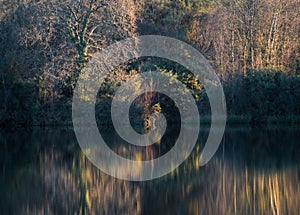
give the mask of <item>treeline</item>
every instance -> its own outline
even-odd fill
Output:
[[[269,117],[288,117],[300,115],[300,82],[299,78],[300,68],[300,4],[298,0],[241,0],[237,1],[225,0],[145,0],[141,1],[133,0],[91,0],[85,1],[67,0],[62,2],[57,0],[46,1],[28,0],[1,0],[0,25],[0,103],[1,107],[0,124],[4,126],[17,124],[24,125],[30,124],[41,125],[71,123],[71,108],[72,94],[79,73],[92,56],[115,41],[137,35],[154,34],[165,35],[183,40],[194,46],[206,56],[215,68],[223,83],[229,115],[245,116],[254,122],[264,121]],[[132,74],[133,68],[123,66],[109,76],[106,88],[108,92],[101,91],[102,101],[107,102],[120,82],[126,80]],[[180,75],[181,71],[176,71],[177,66],[157,62],[156,67],[166,71],[171,71]],[[194,92],[201,97],[197,100],[200,105],[207,103],[204,91]],[[140,61],[134,71],[141,72],[146,62]]]

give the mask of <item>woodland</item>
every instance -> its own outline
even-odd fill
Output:
[[[253,124],[268,123],[300,123],[300,4],[299,0],[128,0],[68,0],[64,1],[54,0],[1,0],[0,5],[0,123],[1,127],[30,126],[49,126],[70,125],[72,121],[72,96],[79,75],[84,67],[94,55],[116,41],[140,35],[163,35],[181,40],[191,45],[202,53],[212,65],[221,81],[225,94],[228,116],[228,123],[249,123]],[[109,105],[118,86],[134,74],[155,69],[178,79],[187,85],[191,91],[203,116],[209,116],[209,105],[205,90],[197,78],[181,66],[163,59],[137,59],[124,65],[109,74],[105,83],[99,87],[99,112],[105,117],[109,112]],[[145,118],[152,112],[170,109],[168,113],[172,116],[171,102],[167,100],[166,104],[161,104],[154,92],[143,96],[133,110],[136,117]]]

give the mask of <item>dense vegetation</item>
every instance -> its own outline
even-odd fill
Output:
[[[79,73],[92,56],[115,41],[137,35],[156,34],[178,38],[191,44],[207,57],[214,67],[223,83],[229,116],[238,120],[242,119],[248,122],[277,122],[281,120],[295,123],[300,113],[300,4],[298,0],[240,0],[236,1],[226,0],[181,0],[177,1],[167,0],[104,0],[100,1],[94,0],[83,1],[69,0],[64,1],[54,0],[50,1],[38,0],[1,0],[0,25],[0,122],[1,126],[18,125],[57,125],[71,122],[71,108],[72,94]],[[123,65],[109,76],[106,83],[99,91],[99,101],[105,105],[110,104],[111,98],[119,83],[130,77],[133,73],[148,70],[150,64],[155,68],[183,80],[192,90],[199,105],[205,107],[202,114],[209,114],[205,92],[196,79],[187,75],[188,71],[171,63],[160,60],[149,61],[142,59],[127,65]],[[155,95],[147,95],[148,111],[156,104]]]

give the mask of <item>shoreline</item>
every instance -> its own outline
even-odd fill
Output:
[[[267,126],[300,126],[300,115],[280,116],[267,116],[258,120],[252,119],[254,118],[249,116],[235,115],[229,115],[226,119],[226,126],[248,126],[252,127]],[[73,124],[71,120],[64,120],[63,119],[64,123],[59,122],[50,120],[49,122],[39,123],[26,124],[21,122],[16,122],[9,124],[1,124],[0,129],[7,129],[12,128],[10,129],[25,128],[56,128],[69,127],[73,127]],[[211,121],[211,117],[206,115],[207,116],[200,116],[200,125],[210,126]],[[111,123],[106,121],[101,123],[97,122],[98,125],[111,127]],[[191,120],[189,120],[185,123],[193,124],[193,117],[190,117]]]

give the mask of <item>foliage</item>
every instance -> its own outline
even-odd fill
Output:
[[[287,72],[272,70],[269,69],[260,71],[256,70],[251,70],[247,71],[246,75],[241,74],[237,74],[228,81],[224,83],[224,88],[229,115],[243,115],[250,116],[255,121],[262,121],[266,120],[268,116],[279,116],[300,115],[300,76],[292,72]]]
[[[73,0],[57,1],[13,0],[15,1],[2,1],[3,9],[0,13],[0,81],[1,106],[0,125],[23,124],[57,124],[63,120],[66,124],[71,122],[71,100],[76,81],[81,70],[94,54],[117,40],[137,35],[150,34],[158,34],[174,37],[186,41],[202,52],[214,66],[223,83],[228,107],[229,115],[249,118],[253,121],[264,121],[270,116],[274,118],[299,115],[299,31],[299,4],[298,0],[284,1],[267,0],[257,1],[241,0],[237,1],[221,0],[182,0],[178,1],[166,0],[144,1],[128,0],[101,0],[77,1]],[[186,85],[196,100],[201,114],[209,115],[210,111],[208,99],[201,83],[191,73],[181,66],[163,59],[150,60],[140,59],[120,66],[117,70],[108,75],[106,82],[99,89],[98,103],[102,103],[101,111],[108,109],[114,93],[119,85],[137,73],[145,71],[159,71],[169,76],[171,80],[176,78]],[[142,116],[141,111],[151,112],[152,105],[161,104],[162,111],[173,104],[169,99],[159,103],[157,94],[149,93],[136,100],[136,116]]]

